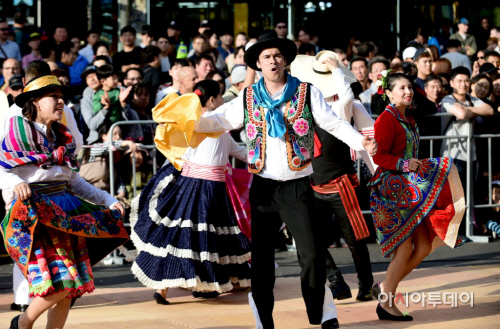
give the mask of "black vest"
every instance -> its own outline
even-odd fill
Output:
[[[321,149],[322,153],[319,157],[314,157],[312,162],[313,170],[314,171],[311,177],[315,185],[324,184],[343,175],[355,173],[353,162],[350,155],[350,147],[346,144],[332,135],[328,132],[320,128],[316,125],[315,130],[322,144],[322,148]]]

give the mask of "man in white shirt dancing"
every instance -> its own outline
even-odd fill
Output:
[[[291,63],[296,55],[296,46],[291,40],[277,38],[274,32],[265,35],[245,52],[245,63],[254,70],[262,71],[263,75],[259,82],[249,87],[235,99],[204,116],[195,126],[195,132],[211,132],[237,129],[244,126],[247,136],[248,170],[255,174],[250,191],[252,222],[252,293],[248,296],[258,328],[274,328],[272,313],[274,305],[273,287],[275,282],[274,269],[274,244],[283,220],[293,235],[297,246],[301,270],[301,286],[310,324],[320,324],[323,329],[338,328],[337,313],[330,289],[325,286],[325,258],[321,224],[315,218],[314,194],[309,182],[309,175],[313,172],[311,164],[314,151],[314,125],[318,126],[337,137],[356,150],[366,150],[371,154],[376,153],[377,145],[375,141],[361,135],[346,122],[338,118],[329,107],[318,89],[291,76],[285,71],[285,67]]]

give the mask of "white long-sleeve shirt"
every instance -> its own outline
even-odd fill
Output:
[[[335,89],[338,98],[335,102],[332,97],[326,99],[327,103],[338,117],[346,121],[350,124],[353,113],[353,107],[354,95],[350,86],[349,82],[346,78],[343,72],[340,68],[336,68],[332,73],[332,84],[337,87]]]
[[[351,125],[337,116],[326,102],[320,91],[315,87],[311,85],[310,96],[311,110],[315,123],[321,128],[327,131],[354,149],[360,151],[364,150],[362,143],[363,136],[356,131]],[[285,138],[285,134],[280,138],[273,138],[269,136],[268,131],[266,131],[266,136],[265,163],[263,170],[259,173],[260,177],[281,181],[293,180],[311,175],[313,171],[312,166],[308,166],[304,169],[300,171],[293,171],[289,168]],[[244,109],[245,93],[241,93],[238,97],[211,112],[207,112],[200,120],[200,122],[195,124],[195,131],[200,132],[212,132],[238,129],[243,126],[244,118]],[[278,100],[284,92],[286,85],[272,96],[272,100]],[[284,115],[286,104],[282,103],[279,108],[280,112]],[[264,117],[268,110],[264,109]]]
[[[351,123],[352,118],[354,117],[355,130],[359,130],[368,128],[373,130],[374,120],[371,118],[366,109],[360,101],[355,99],[349,82],[345,77],[344,73],[339,69],[335,69],[332,73],[332,77],[334,85],[337,86],[336,91],[338,96],[338,100],[334,102],[332,98],[327,99],[327,102],[335,113],[338,116],[349,123]],[[373,161],[373,158],[364,150],[359,153],[365,162],[372,174],[374,173],[377,167]],[[370,92],[371,88],[366,90]]]
[[[182,158],[198,164],[216,166],[225,166],[228,161],[229,155],[233,156],[245,162],[247,161],[247,154],[246,147],[238,145],[234,140],[229,133],[224,133],[217,138],[206,138],[196,149],[190,148],[188,149]]]
[[[70,184],[74,194],[93,203],[111,208],[118,201],[106,192],[96,188],[92,185],[88,183],[82,178],[78,172],[74,172],[68,166],[54,166],[49,169],[44,169],[40,168],[34,164],[28,164],[10,169],[6,169],[0,166],[0,189],[11,191],[17,185],[24,182],[28,183],[35,183],[47,181],[56,181],[54,180],[66,181]],[[46,136],[46,126],[35,122],[34,125],[37,130]],[[18,198],[14,194],[13,199]]]

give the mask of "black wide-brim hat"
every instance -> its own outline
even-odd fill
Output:
[[[34,97],[41,97],[47,91],[51,89],[58,88],[64,93],[67,88],[61,85],[56,76],[50,75],[43,75],[34,78],[25,86],[22,93],[18,95],[15,99],[15,104],[20,107],[23,108],[28,100]]]
[[[278,38],[276,32],[271,32],[265,34],[254,44],[246,50],[244,57],[245,63],[251,68],[257,71],[262,71],[257,66],[257,62],[262,51],[266,49],[273,48],[278,48],[286,60],[286,66],[290,65],[296,57],[297,53],[297,47],[295,43],[291,40],[282,38]]]

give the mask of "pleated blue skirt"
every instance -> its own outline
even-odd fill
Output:
[[[250,270],[248,262],[250,258],[250,243],[239,228],[230,202],[227,196],[225,183],[182,176],[170,163],[160,169],[143,190],[141,194],[133,200],[131,217],[132,231],[131,238],[139,253],[132,267],[132,272],[145,286],[156,289],[179,287],[202,292],[216,291],[222,293],[233,289],[233,284],[238,283],[242,287],[250,287]]]

